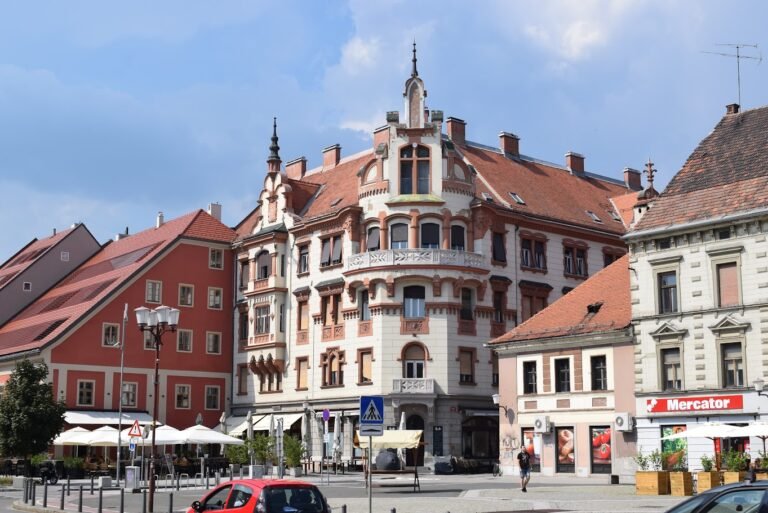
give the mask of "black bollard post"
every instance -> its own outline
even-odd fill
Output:
[[[68,475],[67,479],[66,486],[67,493],[66,491],[67,496],[70,496],[71,494],[71,485],[70,478]]]
[[[145,489],[143,492],[142,490],[142,513],[147,513],[147,493]]]
[[[48,490],[48,483],[46,479],[44,479],[43,490],[43,508],[47,508]]]
[[[29,484],[28,479],[24,478],[23,483],[23,503],[27,504],[28,503],[29,495]]]
[[[60,503],[60,508],[58,509],[64,510],[64,502],[66,491],[66,485],[62,484],[61,490]]]
[[[169,506],[168,513],[173,513],[173,492],[169,493]]]
[[[90,492],[91,495],[95,494],[94,493],[94,475],[91,475]]]
[[[83,484],[79,485],[78,506],[78,513],[82,513],[83,507]]]
[[[31,491],[32,489],[31,496],[31,502],[33,506],[36,504],[36,483],[34,480],[30,480],[32,481],[31,486]]]
[[[391,513],[396,513],[396,508],[392,507],[394,508],[391,508]]]
[[[98,505],[97,509],[98,513],[102,513],[103,507],[103,490],[100,486],[98,496]]]
[[[179,491],[180,489],[180,475],[179,473],[176,477],[176,490]]]
[[[347,505],[345,504],[344,503],[341,507],[341,513],[347,513]]]
[[[120,502],[119,513],[124,513],[124,488],[121,488],[120,491]]]

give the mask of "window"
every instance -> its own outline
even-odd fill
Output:
[[[144,349],[151,350],[155,350],[155,342],[153,337],[151,333],[147,331],[143,331],[143,337]]]
[[[590,358],[591,378],[591,390],[596,391],[604,391],[608,389],[607,368],[606,359],[606,355],[597,355]]]
[[[298,331],[304,331],[308,330],[309,322],[309,309],[307,301],[299,301],[298,304]]]
[[[298,273],[305,273],[309,272],[309,245],[303,245],[299,247],[299,252]]]
[[[78,389],[78,393],[77,406],[94,406],[94,398],[95,382],[91,380],[77,380]]]
[[[325,267],[342,263],[342,246],[341,235],[327,238],[322,240],[321,247],[321,261],[320,263],[321,267]]]
[[[584,277],[588,276],[587,265],[587,252],[586,248],[567,243],[563,247],[564,263],[564,274],[573,276]]]
[[[119,347],[119,333],[120,325],[111,323],[104,323],[102,327],[102,345],[110,347]]]
[[[257,272],[257,280],[266,279],[271,275],[272,269],[271,270],[272,259],[271,255],[267,251],[263,251],[258,254],[256,258]]]
[[[22,290],[25,292],[31,292],[32,290],[32,283],[30,282],[25,281],[22,285]]]
[[[521,255],[520,255],[522,267],[533,267],[533,263],[532,248],[533,242],[529,239],[522,239],[521,242]]]
[[[193,332],[190,330],[181,330],[181,329],[177,331],[177,352],[185,352],[189,353],[192,352],[192,344]]]
[[[717,290],[718,306],[723,307],[734,306],[740,304],[739,295],[739,285],[738,266],[736,262],[716,264],[717,284]]]
[[[247,260],[245,261],[240,261],[239,264],[240,273],[239,278],[239,285],[240,289],[245,289],[248,285],[250,269],[250,264]]]
[[[358,384],[367,384],[372,383],[372,362],[373,354],[372,349],[360,349],[358,352]]]
[[[425,378],[425,361],[426,359],[424,350],[422,346],[418,344],[410,344],[404,352],[404,378]]]
[[[505,323],[504,305],[505,307],[505,296],[504,292],[498,291],[494,291],[493,296],[493,322],[500,323]]]
[[[403,223],[396,223],[390,226],[390,245],[391,249],[408,249],[408,228],[407,224]]]
[[[360,292],[359,309],[359,315],[360,321],[369,321],[371,317],[370,311],[369,300],[369,294],[368,290],[364,290]]]
[[[249,379],[249,371],[247,365],[238,365],[238,395],[245,395],[248,393]]]
[[[439,248],[440,242],[440,226],[435,223],[425,223],[421,225],[421,247],[435,249]]]
[[[205,410],[219,410],[220,386],[205,386]]]
[[[373,227],[368,230],[366,242],[367,244],[367,251],[378,251],[380,248],[380,231],[379,227]]]
[[[586,211],[586,213],[589,217],[591,219],[595,222],[598,223],[602,224],[602,221],[597,214],[591,211]]]
[[[404,288],[404,318],[425,318],[425,290],[423,286],[408,286]]]
[[[343,372],[342,367],[344,363],[344,351],[330,350],[328,352],[321,355],[321,364],[323,371],[323,386],[343,386]]]
[[[662,372],[662,385],[664,390],[682,390],[682,380],[680,350],[680,348],[669,348],[661,350]]]
[[[123,384],[121,398],[123,408],[124,407],[134,408],[137,407],[138,384],[134,382],[124,382]]]
[[[521,296],[521,320],[525,321],[546,307],[548,303],[548,295],[552,288],[548,284],[536,282],[526,282],[520,284]]]
[[[243,312],[239,314],[238,331],[239,340],[243,341],[247,340],[248,336],[248,314]]]
[[[525,205],[525,202],[517,193],[513,192],[509,192],[509,194],[516,203],[523,205]]]
[[[474,383],[474,351],[470,349],[459,349],[459,383]]]
[[[221,288],[209,287],[208,290],[208,308],[213,309],[222,310],[222,300],[223,292]]]
[[[506,256],[505,239],[504,234],[496,232],[492,232],[492,257],[494,261],[499,262],[506,263]]]
[[[658,284],[659,306],[659,313],[661,314],[678,312],[677,299],[677,286],[676,271],[669,271],[667,272],[662,272],[657,275]]]
[[[498,355],[495,351],[491,351],[491,363],[492,369],[491,378],[492,378],[491,382],[492,386],[497,387],[499,384],[499,360]]]
[[[460,319],[465,320],[474,320],[473,310],[472,303],[472,289],[465,287],[461,289],[461,300]]]
[[[523,364],[523,394],[537,394],[537,361],[525,361]]]
[[[192,285],[181,284],[179,287],[179,299],[178,304],[181,306],[192,307],[194,304],[194,286]]]
[[[658,239],[656,242],[658,249],[670,249],[671,247],[671,238],[669,237],[665,237],[667,238]]]
[[[620,258],[620,255],[616,254],[609,253],[605,253],[603,254],[604,262],[604,267],[606,267],[612,263],[619,258]]]
[[[190,409],[190,395],[191,387],[188,385],[175,385],[175,405],[177,409]]]
[[[149,303],[154,303],[158,304],[161,303],[162,293],[162,282],[158,281],[151,280],[147,280],[146,285],[145,300]]]
[[[430,169],[429,150],[426,146],[416,145],[403,147],[400,151],[400,194],[428,194],[430,187]]]
[[[723,372],[723,384],[725,388],[734,387],[744,387],[744,368],[741,343],[736,343],[729,343],[721,345]]]
[[[570,359],[565,358],[554,359],[555,379],[555,392],[570,392],[571,388],[570,383]]]
[[[61,251],[60,256],[60,260],[63,262],[69,262],[70,258],[70,253],[67,251]]]
[[[283,277],[285,276],[285,256],[286,255],[282,254],[280,256],[280,276]]]
[[[263,306],[255,308],[254,312],[255,316],[255,332],[258,334],[264,334],[270,332],[270,306]]]
[[[221,333],[217,332],[206,332],[206,354],[221,354]]]
[[[220,249],[209,248],[209,268],[214,269],[223,269],[223,251]]]
[[[280,304],[279,309],[279,324],[278,324],[280,333],[284,333],[285,331],[285,320],[284,309],[285,305],[284,304]]]
[[[297,382],[296,384],[297,390],[306,390],[308,387],[308,357],[296,358],[297,378]]]
[[[332,326],[338,324],[341,299],[341,294],[335,294],[333,295],[323,296],[321,300],[323,326]]]
[[[466,246],[465,245],[465,227],[458,225],[451,225],[451,249],[455,250],[464,251]]]

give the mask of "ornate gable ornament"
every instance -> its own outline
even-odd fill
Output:
[[[656,330],[650,333],[653,338],[657,340],[657,342],[663,339],[670,339],[672,338],[681,339],[687,334],[688,330],[683,328],[676,327],[673,323],[669,322],[665,322]]]
[[[709,327],[710,330],[718,335],[731,334],[740,334],[745,332],[750,328],[751,324],[747,321],[740,320],[730,315],[727,315]]]

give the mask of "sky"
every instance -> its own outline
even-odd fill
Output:
[[[739,49],[742,55],[759,56],[764,47],[768,3],[758,1],[592,0],[472,1],[439,0],[257,1],[138,0],[133,2],[0,0],[0,263],[31,241],[83,221],[101,243],[127,228],[133,233],[152,226],[159,210],[169,219],[219,201],[223,207],[223,221],[233,227],[253,208],[263,184],[273,117],[277,117],[283,163],[304,155],[310,168],[320,165],[322,148],[339,143],[344,157],[371,147],[371,130],[384,124],[386,110],[402,110],[403,84],[410,74],[412,41],[417,40],[419,74],[426,84],[428,107],[467,121],[467,139],[496,147],[501,130],[519,135],[521,153],[560,164],[569,150],[584,154],[588,171],[621,179],[624,167],[640,169],[649,158],[656,164],[656,189],[662,189],[698,143],[725,113],[725,105],[738,102],[736,60],[707,52],[735,54],[734,44],[760,45]],[[753,59],[741,60],[741,105],[745,109],[768,105],[768,65]]]

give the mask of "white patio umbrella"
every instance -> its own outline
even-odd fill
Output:
[[[340,430],[341,418],[341,413],[337,411],[338,412],[334,412],[334,419],[333,442],[333,456],[335,462],[338,458],[341,452],[341,434]]]
[[[180,430],[167,425],[157,426],[155,433],[155,441],[156,445],[174,445],[188,443]],[[121,439],[123,443],[130,443],[131,437],[127,435],[132,428],[126,428],[121,433]],[[139,444],[146,445],[151,444],[151,436],[147,438],[140,437]]]
[[[763,452],[766,453],[766,440],[768,437],[768,423],[762,422],[754,422],[749,425],[735,428],[731,434],[732,437],[753,437],[760,438],[763,443]]]
[[[253,439],[253,413],[249,410],[246,417],[247,427],[247,439],[250,443]],[[250,466],[254,464],[254,457],[253,452],[251,446],[249,446],[248,450]]]
[[[683,438],[707,438],[711,439],[720,438],[730,438],[738,436],[731,434],[739,427],[729,424],[714,422],[708,422],[683,431],[662,437],[661,440],[673,440]]]
[[[82,440],[86,441],[87,445],[105,447],[116,447],[118,444],[118,439],[119,433],[117,429],[110,426],[103,426],[87,434],[83,434]]]
[[[182,437],[184,437],[187,443],[202,444],[214,444],[237,445],[243,445],[244,441],[240,439],[224,434],[203,425],[197,425],[181,430]]]
[[[74,427],[59,434],[53,441],[53,445],[60,446],[89,445],[85,439],[85,437],[92,432],[91,431],[81,427]]]
[[[405,468],[405,460],[406,458],[405,449],[401,448],[397,449],[398,458],[400,462],[401,469]],[[404,410],[401,414],[400,422],[398,428],[400,430],[406,430],[406,414]]]

